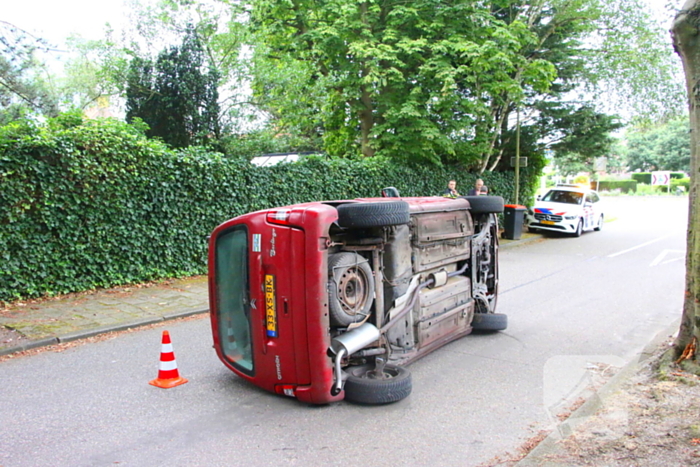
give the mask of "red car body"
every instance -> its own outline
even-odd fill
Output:
[[[314,404],[325,404],[346,398],[367,403],[393,402],[410,394],[410,378],[401,366],[473,330],[475,313],[494,315],[497,288],[497,228],[494,213],[502,211],[503,199],[495,197],[480,197],[491,201],[423,197],[419,198],[375,198],[301,204],[249,213],[224,222],[211,233],[209,248],[209,297],[214,346],[221,361],[237,375],[266,390]],[[474,281],[480,270],[485,274],[478,291],[474,291]],[[359,385],[360,396],[350,397],[350,384]],[[477,216],[474,212],[474,204],[483,204]],[[476,251],[479,226],[483,232]],[[482,258],[477,266],[475,255]]]

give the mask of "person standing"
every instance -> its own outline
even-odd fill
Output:
[[[485,188],[483,180],[479,178],[475,182],[474,188],[470,190],[469,189],[468,196],[474,196],[486,194],[488,192],[488,188],[484,193],[483,188]]]
[[[442,195],[443,197],[454,198],[460,196],[456,189],[456,181],[454,180],[449,180],[447,188],[443,193]]]

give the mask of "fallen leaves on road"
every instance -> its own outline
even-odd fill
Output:
[[[692,341],[687,345],[681,355],[675,363],[678,364],[683,361],[693,359],[695,355],[697,347],[697,338],[693,337]]]

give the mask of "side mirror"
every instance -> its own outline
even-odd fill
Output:
[[[381,190],[382,197],[396,198],[400,197],[399,192],[395,187],[387,187]]]
[[[541,200],[542,196],[543,195],[537,195],[536,200],[539,201]]]

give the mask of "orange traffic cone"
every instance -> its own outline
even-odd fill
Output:
[[[179,374],[169,334],[167,330],[162,333],[162,347],[160,361],[159,372],[157,378],[149,382],[149,384],[162,388],[171,388],[188,382],[188,380],[179,376]]]

